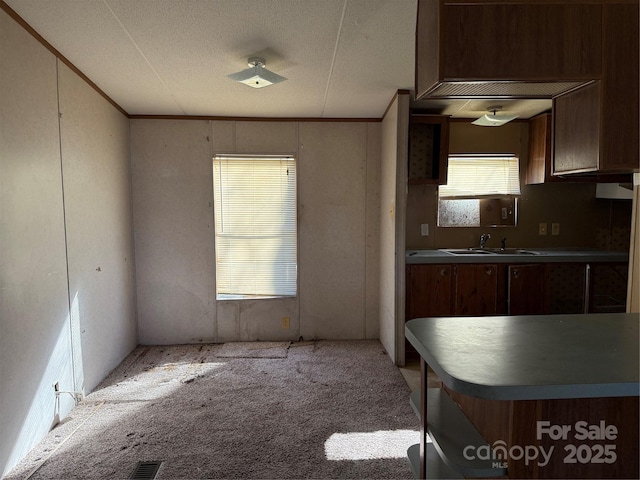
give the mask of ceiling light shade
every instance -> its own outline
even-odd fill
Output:
[[[270,71],[265,68],[266,63],[264,59],[259,57],[250,57],[248,60],[248,64],[249,68],[227,76],[231,79],[244,84],[253,88],[261,88],[287,80],[286,78]]]
[[[485,114],[476,120],[472,122],[472,124],[482,126],[501,126],[511,121],[518,117],[517,115],[506,115],[504,114],[498,115],[498,112],[503,108],[500,106],[495,106],[488,109],[490,113]]]

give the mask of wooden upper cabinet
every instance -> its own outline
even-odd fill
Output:
[[[416,114],[410,116],[409,127],[409,135],[408,184],[446,184],[447,175],[449,144],[449,117],[441,115],[426,115]]]
[[[541,82],[586,81],[600,77],[602,70],[602,5],[597,3],[555,2],[478,2],[474,3],[437,0],[418,0],[416,50],[416,98],[420,98],[441,82],[454,81],[522,81]]]
[[[592,84],[554,99],[554,160],[553,175],[593,172],[604,174],[639,172],[640,129],[639,116],[639,3],[610,3],[604,4],[603,11],[604,33],[603,37],[604,53],[603,73],[601,79]]]
[[[547,182],[555,178],[551,174],[552,150],[551,133],[552,135],[552,116],[548,112],[535,117],[529,121],[529,140],[528,158],[525,184],[539,184]]]
[[[598,170],[600,162],[600,84],[597,82],[588,86],[554,99],[554,161],[553,174],[594,172]]]
[[[570,104],[576,101],[575,95],[566,95],[557,99],[556,111],[559,107],[562,113],[557,118],[559,138],[557,153],[559,160],[557,171],[563,175],[553,175],[553,116],[549,113],[543,113],[529,120],[529,139],[528,158],[525,179],[526,185],[558,182],[565,183],[575,182],[622,183],[632,183],[632,176],[629,172],[616,174],[600,172],[591,167],[584,169],[593,171],[578,175],[564,175],[564,172],[571,173],[570,165],[574,166],[583,159],[579,154],[585,147],[584,137],[593,134],[586,142],[592,150],[586,153],[586,158],[595,165],[596,157],[600,158],[599,150],[599,142],[596,141],[598,133],[593,130],[594,124],[585,116],[581,121],[577,113],[572,109]],[[595,92],[587,90],[574,92],[579,96],[584,95],[591,98],[583,99],[587,105],[595,100]],[[574,146],[577,151],[571,151]]]
[[[602,160],[600,170],[613,172],[620,171],[639,170],[640,133],[639,112],[639,87],[640,81],[639,46],[640,42],[639,33],[639,5],[636,1],[632,3],[606,3],[604,7],[603,22],[605,31],[604,42],[604,72],[602,82],[602,112],[601,116]]]

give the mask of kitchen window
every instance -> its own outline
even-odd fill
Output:
[[[295,296],[297,292],[297,225],[296,202],[296,165],[294,156],[250,155],[216,155],[213,160],[216,269],[216,293],[218,299],[281,297]]]
[[[440,185],[438,192],[438,226],[443,227],[506,226],[515,226],[517,221],[517,196],[520,195],[519,160],[517,156],[513,155],[481,154],[483,155],[450,155],[448,159],[448,181],[446,185]]]

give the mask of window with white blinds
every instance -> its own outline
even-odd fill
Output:
[[[296,166],[294,156],[216,155],[213,160],[214,203],[217,295],[219,299],[249,296],[295,296],[297,291],[297,236],[296,193]]]
[[[450,155],[448,159],[448,167],[447,184],[439,186],[439,198],[450,198],[463,197],[472,198],[503,195],[520,195],[519,166],[519,158],[513,155]]]

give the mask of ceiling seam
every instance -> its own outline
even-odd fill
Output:
[[[142,57],[146,63],[153,73],[163,86],[169,93],[172,99],[175,103],[182,113],[186,115],[186,113],[179,103],[171,90],[162,79],[149,60],[145,55],[132,36],[120,20],[109,4],[107,0],[103,0],[104,4],[111,13],[116,20],[135,48]]]
[[[334,50],[330,67],[324,95],[321,114],[320,117],[324,116],[329,89],[331,82],[334,68],[335,64],[341,36],[342,29],[346,12],[348,0],[344,0],[343,10],[340,21],[335,43]]]

